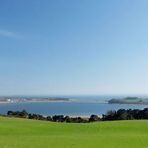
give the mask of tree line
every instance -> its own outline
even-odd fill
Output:
[[[40,120],[48,121],[59,122],[65,122],[80,123],[85,123],[97,121],[101,120],[101,118],[100,117],[96,115],[92,115],[88,118],[76,117],[67,116],[61,115],[47,116],[46,117],[42,115],[38,114],[31,114],[26,111],[27,110],[23,110],[21,111],[8,111],[6,116],[12,117],[23,118],[31,119]]]
[[[8,111],[6,116],[12,117],[23,118],[39,120],[49,121],[56,122],[61,122],[84,123],[99,121],[104,121],[121,120],[133,120],[148,119],[148,108],[145,108],[141,110],[139,109],[125,109],[111,110],[107,112],[108,113],[102,115],[102,117],[100,117],[97,115],[91,115],[91,116],[87,118],[79,117],[74,117],[61,115],[47,116],[46,117],[42,115],[38,114],[33,114],[29,113],[25,110],[19,111]]]

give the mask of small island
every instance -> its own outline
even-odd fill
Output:
[[[108,101],[109,104],[138,104],[147,105],[148,103],[148,98],[144,98],[134,97],[128,97],[124,98],[120,98],[122,99],[116,98],[118,99],[115,98]]]

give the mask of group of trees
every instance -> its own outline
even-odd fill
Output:
[[[102,118],[103,121],[110,120],[132,120],[137,119],[135,120],[142,119],[148,119],[148,108],[146,108],[142,110],[138,109],[126,109],[128,110],[124,109],[120,109],[116,111],[117,110],[112,110],[107,112],[107,114],[103,115]]]
[[[7,112],[7,116],[12,117],[25,118],[39,120],[51,121],[56,122],[65,122],[80,123],[84,123],[98,121],[102,119],[100,118],[96,115],[92,115],[88,118],[77,117],[73,117],[61,115],[47,116],[47,117],[37,114],[32,114],[28,113],[24,110],[20,111],[9,111]]]

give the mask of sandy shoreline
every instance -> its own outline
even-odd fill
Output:
[[[84,118],[90,118],[90,116],[84,115],[77,116],[79,115],[75,116],[68,116],[71,118],[75,118],[79,117]]]
[[[0,104],[8,104],[13,102],[2,102],[1,100]]]
[[[80,115],[74,116],[70,116],[72,115],[68,116],[71,118],[75,118],[80,117],[84,119],[86,119],[90,118],[91,115],[82,115],[78,116]],[[96,115],[101,118],[102,118],[102,115]]]

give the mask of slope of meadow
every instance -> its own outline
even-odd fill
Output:
[[[100,148],[148,148],[148,121],[141,120],[137,121],[117,121],[107,122],[85,123],[57,123],[44,121],[40,121],[24,119],[9,118],[5,117],[0,117],[0,148]]]

